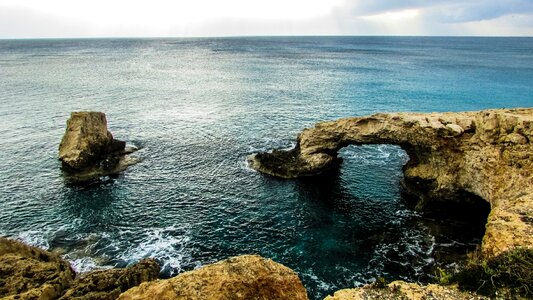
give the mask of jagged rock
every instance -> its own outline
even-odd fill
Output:
[[[178,299],[201,300],[208,299],[212,300],[217,299],[245,299],[249,300],[258,299],[270,300],[281,299],[289,299],[293,300],[308,299],[306,292],[297,274],[287,267],[256,255],[243,255],[212,264],[196,270],[183,273],[173,278],[144,283],[137,287],[131,289],[120,295],[119,299],[123,300],[158,299],[163,300]]]
[[[60,299],[65,300],[71,299],[74,300],[88,300],[92,299],[105,300],[112,300],[117,299],[120,294],[125,291],[144,282],[157,279],[160,268],[154,259],[145,259],[130,267],[123,269],[113,269],[90,272],[75,280],[71,286]]]
[[[439,300],[473,300],[490,299],[485,297],[467,292],[460,291],[454,286],[444,286],[433,284],[422,286],[418,284],[401,281],[395,281],[383,287],[377,287],[374,285],[367,285],[360,288],[346,289],[335,292],[333,296],[328,296],[323,300],[364,300],[377,299],[420,300],[426,299]]]
[[[59,158],[62,162],[68,177],[74,181],[84,181],[108,175],[119,173],[138,161],[125,155],[137,150],[131,147],[126,148],[126,142],[114,139],[112,135],[107,128],[107,122],[105,114],[101,112],[72,112],[70,118],[67,122],[67,127],[59,147]]]
[[[531,142],[533,138],[533,109],[490,110],[475,112],[441,113],[394,113],[342,119],[336,121],[319,123],[313,128],[304,130],[298,135],[296,148],[288,151],[275,150],[270,153],[259,153],[249,157],[250,166],[260,172],[284,178],[292,178],[315,175],[338,165],[337,151],[341,148],[351,144],[395,144],[405,150],[411,159],[404,167],[405,187],[420,198],[418,209],[433,201],[465,201],[457,196],[466,192],[480,197],[490,203],[491,208],[482,245],[483,254],[490,257],[516,247],[533,248],[533,224],[530,219],[533,214],[533,148]]]
[[[20,242],[0,237],[0,298],[5,299],[57,299],[70,284],[74,278],[75,274],[69,264],[56,255],[40,249],[26,245]]]

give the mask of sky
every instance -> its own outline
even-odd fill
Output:
[[[427,35],[533,36],[533,0],[473,0],[467,1],[443,0],[292,0],[103,0],[0,0],[0,38],[56,38],[79,37],[190,37],[215,36],[307,35]]]

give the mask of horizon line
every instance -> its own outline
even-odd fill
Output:
[[[300,35],[240,35],[190,36],[83,36],[61,37],[45,36],[47,37],[0,37],[0,40],[57,40],[76,39],[80,40],[87,39],[192,39],[225,38],[266,38],[289,37],[293,37],[297,38],[302,37],[423,37],[427,38],[436,37],[475,38],[533,38],[533,36],[515,35],[406,35],[391,35],[359,34],[356,35],[348,34],[314,35],[310,34],[304,34]]]

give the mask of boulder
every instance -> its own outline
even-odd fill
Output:
[[[5,299],[57,299],[71,284],[75,276],[75,274],[68,262],[64,261],[58,256],[38,248],[29,246],[20,242],[0,237],[0,298]]]
[[[488,259],[515,247],[533,248],[533,224],[530,217],[533,211],[533,108],[448,113],[391,113],[341,119],[334,121],[317,123],[314,128],[305,129],[298,135],[296,147],[289,151],[279,150],[251,155],[248,160],[251,167],[261,172],[277,177],[290,178],[315,175],[337,166],[340,160],[337,156],[339,149],[351,144],[395,144],[405,150],[411,160],[404,166],[404,187],[419,198],[417,208],[421,210],[432,203],[466,202],[473,198],[463,196],[469,193],[488,202],[491,208],[482,245],[482,252]]]
[[[288,299],[294,300],[303,299],[308,299],[306,291],[296,273],[287,267],[256,255],[243,255],[212,264],[199,269],[183,273],[173,278],[144,283],[137,287],[131,289],[120,295],[119,299],[124,300],[156,299],[165,300],[175,299],[202,300],[227,299],[242,300],[265,299],[263,300]]]
[[[108,130],[106,117],[104,113],[100,112],[82,112],[72,112],[70,118],[67,122],[67,127],[65,133],[59,146],[59,158],[63,164],[63,168],[70,179],[74,181],[85,181],[108,175],[117,174],[121,172],[131,165],[138,161],[125,155],[137,150],[131,147],[126,148],[126,142],[114,139],[112,134]]]

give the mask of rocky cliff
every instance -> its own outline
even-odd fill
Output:
[[[70,118],[67,122],[67,127],[59,147],[59,158],[62,162],[65,171],[71,180],[78,181],[90,180],[102,176],[118,173],[122,171],[128,166],[136,162],[130,159],[124,155],[136,150],[132,148],[126,148],[126,142],[114,139],[112,135],[108,130],[106,117],[104,113],[100,112],[72,112]]]
[[[533,248],[533,108],[451,113],[392,113],[342,119],[335,121],[318,123],[314,128],[305,129],[298,135],[296,148],[288,151],[276,150],[269,153],[259,153],[249,157],[250,166],[264,173],[284,178],[294,178],[302,176],[311,176],[337,166],[339,162],[337,155],[338,150],[348,145],[373,144],[395,144],[405,150],[411,160],[404,166],[405,187],[411,192],[419,196],[418,208],[422,209],[425,205],[433,201],[464,201],[463,194],[473,194],[490,203],[491,210],[486,226],[486,231],[482,244],[482,251],[488,258],[517,247]]]
[[[83,300],[94,299],[102,300],[107,299],[115,299],[124,291],[145,281],[157,279],[159,267],[153,259],[146,259],[126,269],[116,269],[101,271],[97,271],[81,275],[76,275],[69,263],[63,260],[57,255],[44,250],[26,245],[20,242],[0,237],[0,299],[39,299],[43,300],[54,299],[60,299],[64,300],[71,299]]]
[[[282,265],[256,255],[243,255],[215,263],[193,271],[183,273],[171,279],[148,282],[129,290],[121,295],[120,300],[158,299],[163,300],[183,299],[196,300],[225,299],[240,300],[271,300],[282,299],[301,300],[308,299],[306,291],[301,282],[296,272]]]
[[[421,286],[417,284],[400,281],[395,281],[384,286],[368,285],[362,288],[346,289],[335,292],[333,296],[328,296],[323,300],[355,300],[378,299],[414,300],[423,300],[427,299],[438,300],[478,300],[489,299],[489,298],[471,293],[467,292],[461,291],[455,286],[443,286],[435,284],[430,284],[425,286]]]
[[[218,262],[193,271],[185,272],[171,279],[157,280],[159,267],[153,259],[146,259],[125,269],[113,269],[96,271],[84,274],[75,274],[69,263],[63,260],[56,254],[12,240],[0,237],[0,298],[8,300],[21,299],[99,300],[132,299],[260,299],[268,300],[281,299],[301,300],[308,299],[307,294],[296,272],[274,261],[254,255],[243,255]]]

